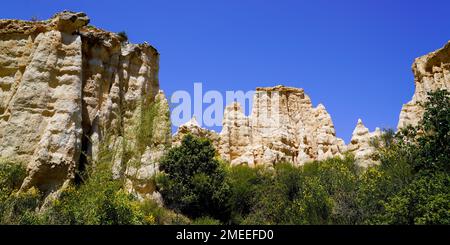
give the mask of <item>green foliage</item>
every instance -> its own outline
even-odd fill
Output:
[[[450,173],[450,110],[450,93],[445,90],[438,90],[429,94],[428,100],[425,104],[425,112],[422,120],[420,124],[419,129],[422,133],[417,140],[418,144],[418,151],[417,158],[413,165],[415,172],[435,172],[443,171]]]
[[[0,222],[2,224],[39,224],[42,222],[38,213],[36,209],[41,202],[41,195],[36,189],[32,188],[26,192],[14,192],[7,196],[2,196],[0,202],[1,207],[0,208],[1,213]]]
[[[332,205],[331,211],[328,214],[324,212],[323,218],[325,214],[329,215],[327,219],[327,223],[342,224],[354,224],[358,222],[359,216],[355,200],[357,193],[357,188],[360,170],[355,163],[353,156],[347,154],[343,159],[337,158],[328,159],[323,161],[318,161],[304,165],[303,169],[304,175],[308,177],[317,178],[318,184],[323,187],[326,194],[329,198],[330,205]],[[325,198],[323,202],[328,202]],[[326,222],[324,218],[322,222]]]
[[[121,187],[120,181],[112,179],[110,164],[100,163],[97,165],[88,168],[89,176],[85,182],[77,188],[73,187],[68,188],[63,191],[58,199],[54,201],[52,207],[48,210],[47,215],[49,223],[60,224],[138,224],[141,217],[136,207],[133,203],[131,197],[125,193]]]
[[[147,146],[153,146],[158,142],[154,142],[154,133],[155,135],[154,128],[155,128],[154,123],[158,115],[159,107],[158,103],[151,102],[153,103],[142,103],[143,105],[141,112],[140,119],[139,117],[139,122],[136,126],[136,130],[135,135],[137,140],[137,144],[136,149],[137,147],[138,152],[142,154],[145,150]]]
[[[210,141],[206,139],[197,138],[191,135],[188,135],[184,137],[180,146],[172,148],[160,162],[160,168],[163,172],[157,179],[157,185],[165,201],[166,205],[170,208],[194,218],[205,216],[209,216],[217,219],[224,220],[229,216],[228,200],[230,195],[230,188],[225,178],[225,171],[223,166],[221,166],[218,160],[214,158],[215,154],[215,150]]]
[[[373,224],[450,224],[450,183],[449,179],[450,153],[450,94],[444,90],[439,90],[428,94],[428,101],[424,102],[425,110],[423,118],[417,127],[408,127],[401,130],[391,137],[388,142],[378,149],[376,156],[381,162],[381,166],[371,168],[363,174],[358,199],[361,209],[363,223]]]
[[[351,157],[344,159],[332,159],[322,162],[316,162],[308,163],[303,167],[294,167],[290,164],[286,163],[277,164],[274,170],[266,169],[255,170],[253,175],[247,173],[246,176],[252,176],[253,179],[251,192],[254,196],[245,199],[252,201],[246,205],[250,207],[250,212],[247,213],[241,212],[240,215],[245,217],[242,222],[245,224],[330,224],[332,221],[344,223],[341,219],[349,219],[348,214],[343,211],[351,210],[352,198],[354,195],[354,185],[352,185],[355,180],[356,170]],[[230,182],[236,184],[245,188],[245,185],[236,180]],[[260,178],[255,181],[256,174],[262,170],[265,174],[259,174]],[[340,209],[334,209],[337,199]],[[233,190],[238,188],[232,185]],[[248,169],[245,171],[253,171]]]
[[[244,165],[240,165],[229,169],[228,177],[231,189],[230,203],[230,207],[232,211],[231,219],[231,223],[238,224],[242,222],[245,216],[249,214],[257,198],[258,187],[266,184],[270,184],[270,176],[261,168],[252,169]]]
[[[385,212],[380,216],[381,223],[394,224],[450,224],[450,175],[442,173],[438,173],[427,176],[421,176],[416,179],[398,193],[388,198],[387,202],[384,204]]]
[[[159,206],[151,200],[142,202],[135,199],[124,191],[122,181],[113,179],[111,169],[112,152],[105,147],[100,147],[99,161],[94,164],[88,166],[86,170],[82,175],[83,182],[79,185],[71,185],[55,195],[46,197],[45,201],[37,190],[32,188],[24,192],[17,191],[25,176],[25,169],[23,165],[8,161],[2,161],[0,165],[0,224],[101,224],[105,225],[126,224],[187,224],[191,221],[183,216]]]
[[[26,172],[25,168],[22,164],[6,160],[0,160],[0,224],[39,224],[39,218],[36,212],[36,207],[40,204],[41,196],[37,190],[33,188],[25,192],[20,192],[18,191],[25,176]]]
[[[9,195],[14,190],[19,188],[22,183],[23,179],[25,178],[26,172],[25,167],[21,164],[6,160],[0,160],[0,191],[5,193]]]
[[[138,203],[140,212],[144,215],[144,224],[167,224],[180,225],[189,224],[192,222],[188,218],[180,214],[174,212],[158,205],[157,203],[151,200],[145,200]]]

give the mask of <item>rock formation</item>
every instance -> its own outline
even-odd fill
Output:
[[[335,136],[335,130],[330,116],[322,104],[314,108],[309,97],[304,93],[303,89],[280,86],[264,88],[257,88],[254,96],[251,116],[246,117],[238,103],[234,103],[226,107],[224,115],[222,132],[220,134],[220,142],[219,151],[222,158],[228,161],[233,165],[246,164],[251,166],[260,165],[271,165],[276,162],[285,161],[291,162],[297,165],[312,160],[320,160],[335,156],[340,156],[345,149],[344,142]]]
[[[286,161],[299,165],[311,160],[321,160],[332,157],[338,156],[347,151],[354,154],[358,165],[365,167],[377,163],[370,158],[375,149],[371,142],[383,135],[379,127],[372,133],[364,125],[360,119],[353,132],[351,142],[346,146],[342,140],[337,138],[331,118],[324,106],[320,104],[316,107],[312,107],[311,101],[302,89],[278,86],[265,88],[257,88],[253,101],[252,113],[249,117],[245,116],[239,104],[233,103],[225,108],[222,131],[219,135],[219,143],[217,148],[222,158],[233,165],[246,164],[251,166],[260,165],[271,165],[277,162]],[[424,110],[420,104],[426,100],[427,92],[442,89],[450,90],[450,41],[443,48],[416,59],[412,67],[415,78],[415,85],[416,89],[412,100],[403,106],[399,117],[398,129],[410,124],[415,126],[423,115]],[[197,125],[195,132],[203,130]],[[190,131],[185,128],[180,131]]]
[[[130,44],[122,36],[89,26],[89,18],[83,13],[76,13],[65,11],[46,21],[0,20],[0,156],[17,159],[28,165],[28,174],[22,186],[22,190],[34,186],[46,193],[53,192],[74,179],[76,171],[91,159],[95,161],[101,144],[107,139],[111,151],[117,152],[123,142],[134,144],[136,140],[132,130],[140,123],[139,119],[144,105],[157,102],[164,104],[163,94],[159,93],[158,71],[159,53],[148,44]],[[167,116],[166,122],[158,125],[168,128],[158,130],[161,144],[165,145],[170,138],[170,123]],[[116,154],[115,162],[123,166],[127,160],[120,154]],[[168,114],[168,106],[160,111],[161,116]],[[124,172],[126,167],[118,166],[119,174]],[[154,143],[149,148],[162,148]]]
[[[369,132],[369,128],[365,127],[361,119],[358,119],[357,124],[352,134],[351,141],[347,147],[348,151],[354,154],[356,162],[360,166],[366,167],[370,165],[377,163],[371,159],[371,157],[375,150],[375,148],[373,145],[373,141],[381,137],[382,133],[378,127],[374,132]]]
[[[216,149],[218,149],[219,145],[219,137],[217,133],[211,130],[206,129],[201,127],[194,116],[189,121],[182,125],[178,128],[176,133],[173,135],[172,144],[174,146],[178,146],[180,145],[182,140],[187,134],[191,134],[198,137],[210,139]]]
[[[22,190],[35,186],[47,194],[54,192],[75,179],[77,170],[82,170],[84,165],[100,161],[101,150],[111,153],[113,165],[113,177],[125,179],[127,190],[140,198],[158,198],[152,178],[158,169],[158,161],[172,143],[168,102],[160,89],[158,79],[159,53],[148,44],[130,44],[124,36],[102,30],[88,25],[89,19],[85,14],[65,11],[45,21],[0,20],[0,157],[12,158],[27,165],[28,174],[22,185]],[[252,166],[273,164],[284,160],[299,165],[306,162],[340,156],[347,151],[354,153],[359,165],[364,166],[372,164],[370,156],[374,149],[370,142],[382,133],[378,130],[372,133],[359,120],[347,147],[341,139],[337,138],[331,118],[323,105],[313,107],[310,99],[302,89],[278,86],[256,89],[251,115],[245,116],[239,103],[228,105],[224,111],[223,127],[220,134],[201,128],[194,118],[179,128],[173,139],[176,146],[187,133],[211,139],[221,157],[233,165],[246,164]],[[415,77],[416,89],[412,100],[403,106],[399,119],[398,128],[417,123],[424,112],[420,105],[426,98],[426,93],[441,88],[450,90],[450,42],[441,49],[416,59],[412,67]],[[141,131],[144,126],[151,135],[142,135]]]
[[[409,125],[417,125],[423,115],[424,109],[419,105],[426,100],[427,92],[433,91],[439,89],[445,89],[450,90],[450,41],[444,47],[440,49],[423,56],[416,59],[412,66],[412,70],[414,74],[415,91],[411,101],[404,105],[399,116],[398,129]]]

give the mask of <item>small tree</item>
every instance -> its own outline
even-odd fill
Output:
[[[419,155],[417,160],[414,165],[414,170],[418,172],[420,171],[427,172],[445,171],[446,173],[450,173],[450,97],[450,93],[446,90],[438,90],[434,92],[428,93],[428,99],[425,104],[425,113],[418,129],[424,133],[418,139],[419,150]]]
[[[207,216],[222,220],[227,220],[229,216],[229,204],[230,188],[226,180],[226,174],[224,169],[220,164],[218,160],[214,158],[215,154],[215,150],[210,141],[206,139],[198,138],[190,135],[184,137],[180,146],[172,148],[160,162],[160,169],[162,173],[157,179],[158,188],[164,198],[166,206],[170,208],[183,213],[193,218]]]

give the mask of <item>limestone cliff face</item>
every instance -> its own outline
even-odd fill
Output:
[[[232,165],[247,164],[251,166],[268,164],[269,165],[282,161],[287,161],[298,165],[310,160],[319,160],[335,156],[340,156],[345,149],[344,142],[335,136],[335,130],[330,116],[323,105],[313,107],[310,99],[302,89],[280,86],[275,87],[257,88],[253,101],[252,114],[247,118],[243,113],[239,104],[235,103],[230,105],[225,109],[222,132],[220,134],[220,144],[219,151],[223,159],[230,161]]]
[[[125,139],[133,143],[134,137],[132,133],[141,112],[142,105],[155,102],[159,93],[158,70],[159,53],[147,44],[132,45],[119,35],[88,26],[89,19],[84,13],[61,12],[49,20],[35,22],[12,20],[0,20],[0,156],[20,160],[28,165],[28,175],[22,186],[23,189],[35,186],[47,193],[58,189],[65,184],[74,179],[76,170],[90,159],[96,159],[100,144],[106,137],[110,140],[111,150]],[[124,160],[117,160],[121,165]]]
[[[401,111],[399,118],[398,129],[409,125],[416,125],[423,116],[424,110],[420,105],[420,103],[425,101],[427,96],[427,92],[433,91],[439,89],[445,89],[450,90],[450,41],[442,48],[416,59],[412,66],[412,70],[414,74],[415,91],[411,101],[404,105]]]

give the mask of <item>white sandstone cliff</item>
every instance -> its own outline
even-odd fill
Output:
[[[224,115],[222,132],[220,134],[220,141],[219,152],[223,159],[229,161],[232,165],[247,164],[251,166],[260,165],[272,165],[277,162],[285,161],[299,165],[312,160],[320,160],[340,155],[345,149],[344,142],[335,136],[335,130],[330,116],[323,105],[313,107],[310,99],[302,89],[280,86],[257,88],[254,96],[251,116],[246,117],[238,103],[234,103],[226,107]]]
[[[83,13],[76,13],[65,11],[46,21],[38,21],[0,20],[0,157],[17,159],[27,165],[28,174],[22,186],[22,190],[35,186],[46,194],[57,190],[74,179],[76,170],[91,160],[96,160],[100,145],[107,139],[111,151],[115,151],[115,160],[122,175],[126,169],[124,157],[120,153],[120,145],[125,141],[134,142],[133,128],[140,123],[139,119],[143,104],[164,102],[159,91],[158,71],[159,53],[148,44],[130,44],[121,36],[87,25],[90,19]],[[161,144],[166,144],[170,139],[170,122],[167,116],[166,123],[158,124],[169,127],[158,130]],[[160,111],[161,115],[168,114],[168,106]]]
[[[415,59],[415,61],[412,66],[412,70],[414,74],[415,91],[411,101],[406,104],[404,104],[399,117],[398,127],[399,129],[408,125],[415,126],[423,116],[424,110],[420,105],[422,103],[426,100],[427,93],[439,89],[443,89],[450,90],[450,41],[444,47],[435,51]]]

